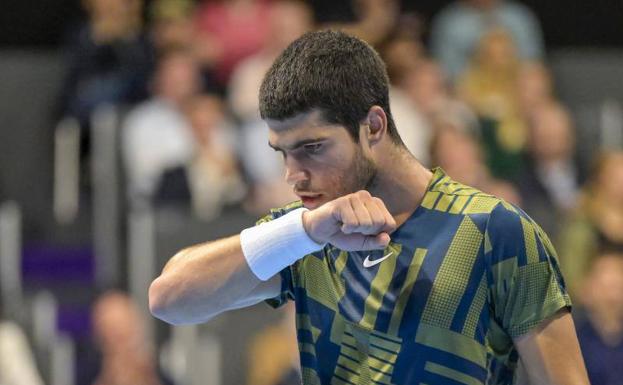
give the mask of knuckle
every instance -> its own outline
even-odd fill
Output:
[[[361,190],[356,193],[361,199],[367,199],[371,197],[370,193],[366,190]]]
[[[382,218],[373,218],[372,223],[373,226],[377,228],[381,227],[385,225],[385,220]]]
[[[344,233],[348,234],[353,232],[357,227],[357,225],[356,224],[348,223],[343,223],[341,227],[341,231]]]
[[[337,200],[335,202],[336,209],[340,210],[344,210],[344,211],[351,208],[351,201],[350,197],[346,196],[341,198],[340,198]]]
[[[357,193],[353,193],[344,197],[344,202],[348,204],[352,204],[355,201],[359,199]]]
[[[351,227],[355,227],[359,226],[359,222],[358,222],[357,218],[347,217],[343,219],[343,224],[348,226]]]
[[[365,219],[360,222],[361,227],[369,228],[374,226],[373,222],[374,221]]]

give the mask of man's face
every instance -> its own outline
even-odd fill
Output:
[[[266,120],[269,126],[269,145],[284,156],[287,182],[293,186],[294,193],[301,198],[305,207],[309,209],[314,209],[341,196],[363,189],[367,189],[373,184],[377,169],[373,161],[364,154],[361,145],[355,142],[345,128],[341,126],[328,124],[324,122],[319,112],[315,111],[304,114],[300,114],[290,119],[283,121]]]

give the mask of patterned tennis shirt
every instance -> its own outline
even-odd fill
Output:
[[[518,355],[512,339],[527,332],[561,309],[571,305],[552,244],[540,227],[518,208],[500,199],[452,180],[437,167],[420,206],[391,236],[391,241],[385,250],[346,252],[329,245],[281,271],[282,289],[279,296],[266,301],[275,308],[290,300],[295,300],[298,344],[304,385],[366,385],[370,384],[397,385],[415,384],[446,385],[515,384]],[[258,222],[269,221],[303,205],[300,201],[275,210]]]

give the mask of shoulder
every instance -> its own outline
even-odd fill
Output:
[[[125,126],[131,126],[136,125],[144,120],[146,116],[149,116],[154,113],[162,109],[163,107],[159,101],[155,99],[150,99],[140,103],[130,110],[127,115],[125,119]]]
[[[491,253],[491,262],[495,263],[510,258],[517,258],[518,266],[531,265],[541,262],[547,262],[552,258],[556,258],[556,251],[550,239],[540,226],[521,209],[502,200],[501,203],[492,210],[487,222],[485,234],[486,240],[486,252]]]
[[[478,215],[482,218],[487,219],[492,212],[503,200],[495,196],[485,193],[480,190],[453,180],[446,176],[444,176],[431,184],[428,192],[423,199],[422,206],[428,209],[439,211],[447,212],[451,214],[470,215]]]
[[[169,132],[180,133],[183,135],[189,131],[187,122],[183,114],[171,107],[171,105],[160,99],[155,98],[142,102],[130,111],[124,121],[124,129],[129,131],[136,130],[144,131],[153,137],[154,126],[158,127],[159,136]]]
[[[529,217],[518,207],[500,199],[498,203],[494,207],[491,211],[489,220],[489,224],[495,226],[499,226],[506,227],[514,225],[517,221],[521,221],[521,219],[529,220]]]
[[[487,222],[486,231],[491,241],[502,241],[508,239],[514,239],[519,234],[523,234],[530,229],[534,230],[538,226],[526,213],[516,206],[499,199],[499,201],[490,212]]]

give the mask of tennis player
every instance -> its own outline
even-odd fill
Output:
[[[403,145],[390,114],[386,68],[376,52],[363,41],[337,31],[310,32],[292,43],[272,65],[260,89],[260,113],[270,128],[268,145],[283,154],[287,180],[301,199],[274,211],[238,235],[191,247],[176,253],[150,288],[150,308],[155,316],[173,324],[205,322],[220,313],[265,301],[274,308],[294,299],[303,382],[307,385],[427,384],[432,385],[478,384],[516,384],[518,360],[523,362],[531,384],[585,385],[588,381],[570,313],[571,305],[551,242],[538,225],[520,209],[497,198],[452,180],[440,168],[430,170],[421,165]]]

